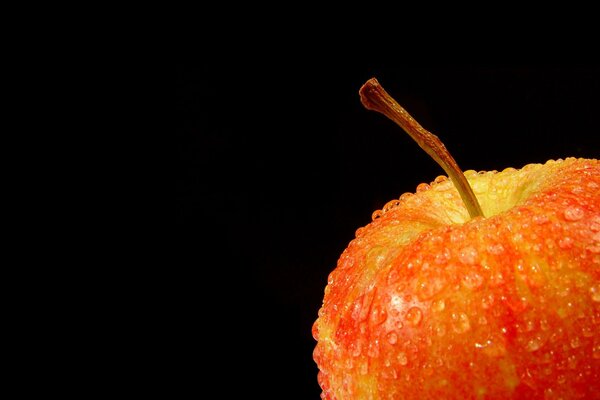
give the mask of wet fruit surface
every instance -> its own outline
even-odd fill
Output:
[[[324,399],[417,399],[596,398],[600,390],[600,163],[595,160],[569,158],[500,172],[464,172],[481,204],[485,217],[469,218],[451,181],[441,177],[411,194],[402,196],[374,214],[372,223],[360,229],[340,258],[328,281],[322,306],[312,334],[317,341],[313,356],[320,370],[318,378]]]

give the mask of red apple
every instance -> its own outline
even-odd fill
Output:
[[[498,171],[462,173],[439,139],[425,130],[383,90],[375,78],[370,80],[359,90],[364,106],[389,116],[409,133],[449,174],[417,186],[415,193],[404,194],[373,214],[373,221],[358,230],[329,276],[318,317],[312,328],[316,343],[314,354],[323,399],[600,399],[600,162],[595,159],[567,158]]]

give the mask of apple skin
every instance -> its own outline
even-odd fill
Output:
[[[312,331],[316,344],[313,355],[319,370],[318,379],[322,399],[559,399],[600,398],[600,161],[593,159],[566,158],[499,172],[464,172],[487,217],[470,219],[458,193],[450,181],[442,176],[430,184],[420,184],[414,194],[405,194],[374,213],[372,222],[358,230],[327,279],[322,305]]]

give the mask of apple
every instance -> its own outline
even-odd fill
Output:
[[[370,223],[356,231],[356,236],[342,253],[325,286],[323,301],[311,331],[316,342],[314,353],[322,399],[600,399],[600,160],[569,157],[497,171],[462,171],[436,136],[425,130],[372,78],[361,87],[359,94],[366,108],[383,113],[409,133],[447,172],[431,182],[418,184],[414,193],[405,193],[374,213]]]

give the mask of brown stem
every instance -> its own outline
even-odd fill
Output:
[[[367,109],[379,112],[386,116],[397,124],[411,136],[423,150],[429,154],[444,170],[448,175],[455,185],[471,217],[483,216],[483,212],[477,199],[470,185],[456,162],[438,137],[425,129],[402,107],[387,93],[375,78],[371,78],[360,88],[359,93],[362,103]]]

